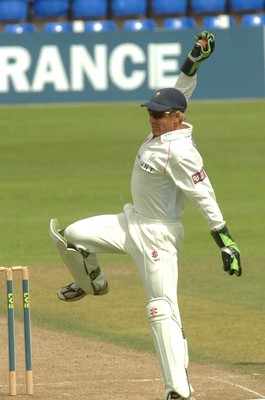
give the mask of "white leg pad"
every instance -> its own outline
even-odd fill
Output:
[[[164,399],[167,400],[170,393],[175,392],[185,399],[189,399],[191,395],[191,387],[188,380],[186,368],[186,361],[187,357],[186,353],[187,349],[181,326],[174,317],[173,311],[171,305],[167,299],[163,298],[155,298],[148,302],[146,307],[147,313],[147,317],[149,321],[156,351],[164,377],[165,385],[166,386]]]
[[[104,276],[99,267],[95,266],[90,270],[87,266],[85,259],[80,252],[75,249],[67,247],[67,243],[63,236],[58,232],[59,225],[57,219],[52,219],[50,225],[50,235],[52,240],[62,259],[66,265],[73,276],[78,285],[88,294],[95,295],[101,289],[107,286],[107,281]]]

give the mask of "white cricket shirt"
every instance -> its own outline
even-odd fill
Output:
[[[153,137],[152,132],[147,138],[140,148],[137,154],[132,174],[131,184],[131,188],[134,206],[137,213],[148,219],[165,221],[180,220],[184,210],[184,196],[189,197],[199,209],[209,224],[212,229],[217,228],[224,225],[224,220],[216,200],[213,188],[203,168],[203,161],[192,140],[192,131],[193,127],[189,124],[185,123],[185,129],[168,132],[158,137]]]

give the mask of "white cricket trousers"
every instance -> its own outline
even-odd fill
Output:
[[[164,378],[166,388],[164,400],[167,400],[169,393],[175,391],[184,398],[190,398],[190,387],[187,376],[188,357],[187,344],[183,334],[177,298],[178,266],[177,267],[178,253],[183,240],[183,227],[180,221],[159,221],[149,220],[137,214],[132,204],[125,204],[123,213],[115,215],[104,215],[92,217],[78,221],[67,227],[64,232],[68,245],[73,246],[77,249],[84,250],[89,254],[85,262],[96,268],[98,265],[97,254],[110,253],[116,253],[127,254],[131,256],[138,268],[147,297],[147,305],[146,309],[154,343]]]

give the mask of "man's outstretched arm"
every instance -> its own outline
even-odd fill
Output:
[[[183,93],[188,101],[192,94],[196,86],[196,75],[201,62],[210,57],[214,50],[215,46],[215,40],[214,35],[206,31],[204,31],[199,34],[195,36],[195,43],[192,49],[188,54],[181,66],[181,72],[175,85],[175,87]]]

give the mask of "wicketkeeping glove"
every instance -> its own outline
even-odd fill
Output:
[[[213,53],[215,46],[215,36],[207,31],[203,31],[198,35],[195,36],[196,43],[184,61],[181,67],[181,71],[187,76],[191,76],[195,75],[198,69],[201,62],[209,57]]]
[[[240,258],[240,252],[238,247],[232,238],[226,226],[225,226],[219,230],[215,230],[211,231],[211,234],[217,244],[221,249],[223,264],[223,269],[230,275],[234,274],[238,277],[242,275],[242,270]]]

